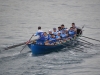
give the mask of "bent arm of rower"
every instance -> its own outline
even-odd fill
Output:
[[[33,34],[33,36],[37,36],[38,35],[38,31],[37,33]]]

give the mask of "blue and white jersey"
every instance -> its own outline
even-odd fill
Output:
[[[34,36],[41,35],[39,34],[44,32],[42,30],[38,30],[35,35],[34,33]]]
[[[48,34],[48,40],[52,37],[50,36],[52,35]]]
[[[44,36],[46,42],[46,40],[49,40],[49,36]]]
[[[68,28],[62,28],[64,29],[60,29],[62,30],[66,30]]]
[[[63,38],[66,38],[68,36],[65,34],[61,34],[62,39]]]
[[[57,35],[59,33],[57,32],[53,32],[54,35]]]
[[[56,38],[57,39],[61,39],[61,37],[57,35]]]
[[[71,30],[68,31],[69,36],[73,37],[76,33],[75,31]]]
[[[61,33],[66,33],[66,29],[68,32],[68,29],[67,28],[63,28],[61,31]]]
[[[44,40],[44,39],[43,35],[44,37],[43,32],[42,30],[38,30],[35,35],[34,33],[34,36],[39,36],[39,38],[37,39],[43,40]]]
[[[62,33],[61,29],[60,31],[57,31],[57,33]]]
[[[54,38],[50,38],[49,40],[50,44],[56,42],[56,39]]]
[[[50,38],[49,41],[53,41],[57,39],[54,38]]]

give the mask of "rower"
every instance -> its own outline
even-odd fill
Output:
[[[62,41],[63,40],[67,40],[66,39],[68,36],[65,31],[64,29],[61,34]]]
[[[44,44],[46,45],[50,45],[49,41],[49,37],[47,33],[45,31],[44,33],[44,41],[45,39]]]
[[[61,27],[59,25],[58,30],[57,32],[61,32]]]
[[[49,40],[50,44],[53,45],[56,43],[56,38],[54,34],[51,34],[51,36]]]
[[[61,32],[58,32],[57,36],[56,37],[56,44],[60,44],[61,42]]]
[[[61,40],[61,32],[58,32],[57,36],[56,34],[56,39],[57,41]]]
[[[63,23],[61,26],[61,30],[66,30],[67,28],[66,29]]]
[[[76,34],[76,33],[73,28],[74,27],[70,27],[70,30],[69,28],[68,34],[69,38],[73,38]]]
[[[42,33],[45,35],[43,36],[45,41],[48,40],[49,40],[49,36],[48,36],[47,32]]]
[[[56,29],[57,28],[53,28],[53,33],[56,37],[57,36],[57,32],[58,33]]]
[[[48,33],[48,39],[50,39],[51,38],[52,30],[49,30]]]
[[[82,29],[78,27],[75,26],[75,23],[72,23],[72,26],[74,30],[75,31],[77,36],[81,35],[82,33]]]
[[[77,26],[76,28],[75,23],[72,23],[72,26],[75,32],[77,32]]]

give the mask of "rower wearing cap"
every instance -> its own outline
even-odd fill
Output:
[[[56,39],[57,41],[61,40],[61,32],[58,32],[57,36],[56,34]]]
[[[56,28],[53,28],[53,33],[56,37],[57,34],[57,32]]]
[[[49,30],[48,33],[48,40],[51,38],[52,30]]]
[[[49,30],[48,33],[51,34],[52,34],[52,30]]]
[[[54,34],[51,34],[51,36],[49,40],[50,44],[54,45],[55,41],[56,43],[56,38]]]

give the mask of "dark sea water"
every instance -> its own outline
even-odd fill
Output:
[[[73,48],[69,48],[67,47],[58,52],[54,52],[52,53],[40,56],[32,56],[32,53],[31,53],[29,48],[27,47],[21,52],[23,53],[19,53],[23,46],[21,46],[7,50],[3,50],[3,48],[24,42],[28,40],[31,36],[31,35],[37,31],[37,26],[41,26],[44,31],[49,31],[47,30],[54,28],[52,27],[57,27],[63,24],[68,28],[70,27],[72,22],[76,22],[76,26],[81,27],[85,25],[83,30],[83,35],[86,36],[100,40],[100,0],[0,0],[0,75],[100,75],[100,42],[88,39],[81,37],[81,38],[94,44],[99,44],[95,46],[93,46],[89,45],[80,43],[80,44]],[[36,37],[31,38],[35,40]]]

